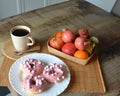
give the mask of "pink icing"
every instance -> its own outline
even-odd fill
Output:
[[[41,73],[42,73],[44,67],[42,62],[40,60],[31,58],[26,59],[23,63],[22,61],[22,70],[29,75],[30,74],[37,75]]]
[[[24,89],[29,91],[32,92],[39,92],[39,93],[43,91],[46,87],[47,86],[47,82],[44,77],[43,77],[39,75],[33,76],[34,75],[30,75],[26,77],[23,79],[23,87]]]
[[[55,64],[57,63],[53,64],[52,64],[45,67],[43,71],[43,75],[48,82],[55,83],[60,81],[64,79],[65,77],[65,73],[63,69],[63,66],[59,64]]]

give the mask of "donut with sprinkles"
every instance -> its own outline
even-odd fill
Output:
[[[44,67],[43,74],[44,78],[49,82],[52,83],[56,83],[62,81],[64,78],[65,80],[65,71],[63,67],[63,65],[55,63],[48,65]]]

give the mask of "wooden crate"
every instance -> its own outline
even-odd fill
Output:
[[[91,55],[91,57],[90,55],[88,59],[82,59],[74,57],[75,56],[68,55],[54,48],[52,48],[49,44],[50,39],[55,36],[56,33],[50,37],[47,42],[47,47],[49,52],[57,56],[62,57],[64,58],[72,61],[79,64],[86,65],[93,56],[95,52],[95,49],[94,51]]]

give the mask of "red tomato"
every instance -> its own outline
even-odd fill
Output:
[[[52,37],[50,40],[49,45],[50,43],[50,46],[56,49],[60,50],[64,44],[63,40],[61,38],[57,37]]]
[[[63,52],[69,55],[74,55],[74,54],[76,50],[76,48],[74,44],[72,43],[65,43],[62,48],[62,52]]]
[[[78,37],[76,38],[74,43],[76,48],[80,50],[84,50],[85,48],[84,42],[85,44],[85,39],[81,37]]]
[[[72,42],[73,41],[75,37],[71,30],[67,29],[66,28],[63,32],[62,36],[62,40],[66,43],[68,42]]]

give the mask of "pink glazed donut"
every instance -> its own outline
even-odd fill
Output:
[[[36,76],[32,75],[29,75],[24,78],[22,83],[23,85],[24,90],[30,94],[36,94],[40,93],[45,90],[46,86],[47,86],[47,82],[43,76],[37,75]]]
[[[52,83],[56,83],[62,81],[65,77],[65,72],[62,65],[61,64],[57,64],[56,63],[48,65],[45,67],[44,66],[43,75],[48,82]]]
[[[40,60],[31,58],[26,59],[24,62],[21,63],[21,68],[24,74],[25,73],[27,75],[34,74],[32,75],[37,75],[42,73],[44,66],[44,65]]]

